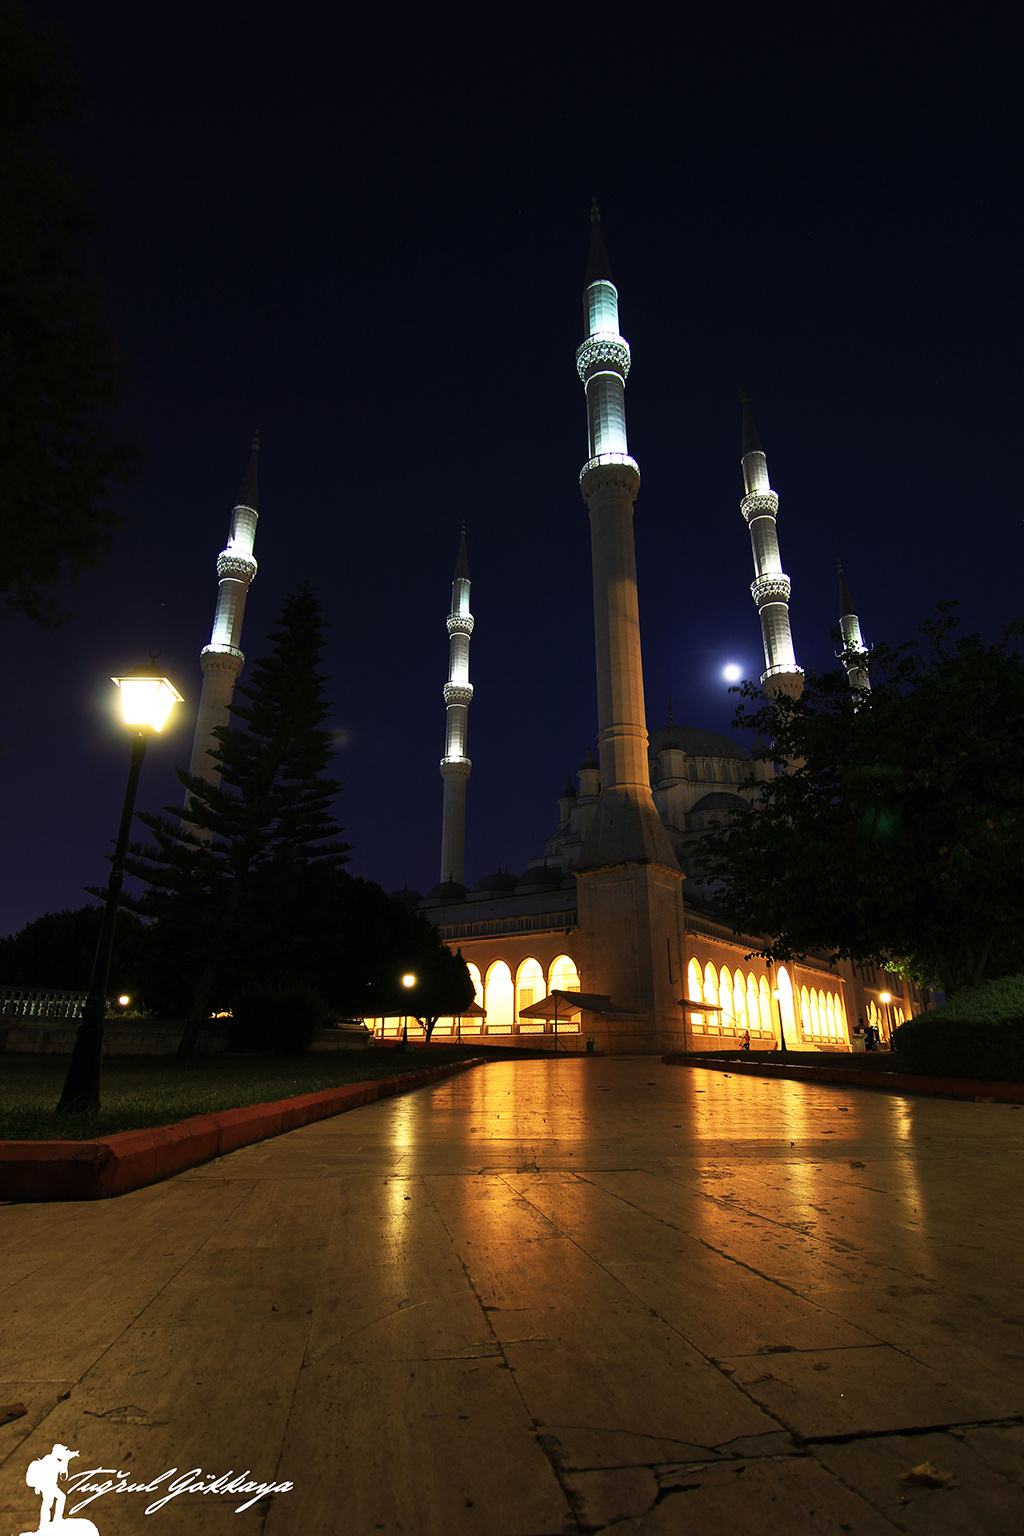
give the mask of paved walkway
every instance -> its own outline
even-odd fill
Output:
[[[357,1109],[110,1202],[0,1207],[1,1403],[24,1400],[29,1414],[0,1428],[0,1536],[36,1529],[40,1501],[24,1484],[26,1465],[59,1442],[81,1453],[71,1473],[102,1466],[146,1483],[173,1468],[295,1484],[236,1516],[244,1495],[181,1493],[148,1519],[142,1511],[166,1492],[105,1494],[83,1510],[102,1536],[255,1533],[271,1536],[547,1536],[609,1529],[621,1536],[802,1536],[806,1532],[1019,1533],[1024,1527],[1024,1306],[1020,1291],[1024,1228],[1024,1112],[1012,1106],[934,1101],[669,1067],[647,1059],[495,1063],[413,1094]],[[929,1461],[957,1487],[904,1486],[899,1474]]]

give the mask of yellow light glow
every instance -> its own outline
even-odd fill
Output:
[[[119,687],[123,719],[126,726],[138,732],[160,732],[166,722],[175,703],[182,701],[182,696],[168,679],[154,666],[135,668],[125,676],[111,678]]]
[[[889,992],[883,992],[879,994],[880,1000],[883,1004],[890,1004],[892,996]]]
[[[417,979],[415,975],[410,973],[407,973],[401,977],[403,987],[410,988],[416,985]]]
[[[131,999],[127,994],[122,994],[117,998],[118,1004],[122,1007],[127,1007]]]

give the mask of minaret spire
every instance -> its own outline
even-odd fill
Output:
[[[216,762],[209,754],[219,746],[213,728],[229,724],[229,709],[235,683],[244,663],[244,654],[240,648],[243,615],[248,590],[258,568],[253,552],[258,513],[258,431],[254,437],[248,466],[231,516],[227,545],[217,559],[218,597],[210,643],[202,650],[200,660],[203,673],[203,683],[189,772],[214,784],[219,782],[220,772]]]
[[[672,1032],[679,1026],[678,985],[682,923],[681,871],[651,794],[633,530],[633,504],[640,485],[639,467],[628,452],[624,400],[631,350],[619,331],[618,299],[600,229],[600,215],[595,201],[591,211],[591,239],[584,294],[585,338],[576,355],[577,370],[586,392],[590,452],[579,479],[591,526],[601,794],[576,867],[580,931],[590,933],[586,990],[605,993],[633,1011],[637,1020],[610,1049],[636,1048],[637,1033]]]
[[[868,665],[868,648],[863,641],[859,619],[852,601],[841,561],[837,563],[840,583],[840,626],[844,649],[838,654],[847,675],[852,690],[870,691],[870,681]]]
[[[803,671],[796,663],[791,634],[788,604],[792,584],[782,568],[777,535],[778,496],[769,483],[765,454],[753,421],[745,391],[741,390],[743,424],[741,458],[745,492],[740,508],[750,530],[755,572],[751,592],[759,612],[765,656],[765,670],[761,678],[762,687],[770,694],[785,692],[798,697],[803,685]]]
[[[466,753],[469,704],[474,694],[469,679],[469,648],[474,622],[469,606],[471,584],[466,546],[465,525],[462,521],[459,550],[453,579],[451,611],[446,622],[450,641],[449,672],[444,691],[446,710],[446,748],[440,767],[444,787],[440,881],[463,882],[464,864],[466,788],[472,765]]]

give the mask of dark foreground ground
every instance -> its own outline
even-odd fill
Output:
[[[806,1532],[1018,1533],[1024,1526],[1024,1314],[1020,1294],[1024,1112],[1010,1105],[949,1102],[673,1068],[650,1059],[495,1062],[432,1087],[293,1132],[112,1202],[0,1208],[1,1404],[23,1402],[29,1411],[0,1428],[0,1533],[35,1530],[41,1501],[25,1485],[26,1466],[58,1442],[80,1453],[71,1473],[107,1467],[141,1483],[178,1469],[149,1493],[108,1493],[81,1510],[104,1536],[209,1532],[534,1536],[583,1531],[801,1536]],[[194,1468],[190,1486],[229,1474],[294,1485],[235,1515],[249,1494],[179,1493],[149,1517],[143,1511]],[[950,1487],[905,1483],[900,1476],[928,1462]]]

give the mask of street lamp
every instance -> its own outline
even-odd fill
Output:
[[[103,918],[87,997],[58,1107],[58,1113],[78,1113],[99,1110],[102,1052],[107,1003],[106,995],[119,898],[138,782],[149,736],[160,732],[181,695],[155,665],[158,652],[153,652],[150,666],[137,667],[123,676],[111,678],[119,688],[123,720],[132,737],[129,774],[107,888]]]
[[[405,973],[401,978],[401,983],[404,988],[411,989],[415,987],[418,979],[414,973]],[[399,1049],[405,1049],[407,1045],[407,1037],[408,1015],[403,1015],[403,1023],[402,1034]]]
[[[886,1036],[888,1044],[891,1045],[892,1030],[890,1005],[892,1001],[892,994],[886,991],[879,994],[880,1000],[884,1007],[885,1011],[883,1017],[886,1028]]]

